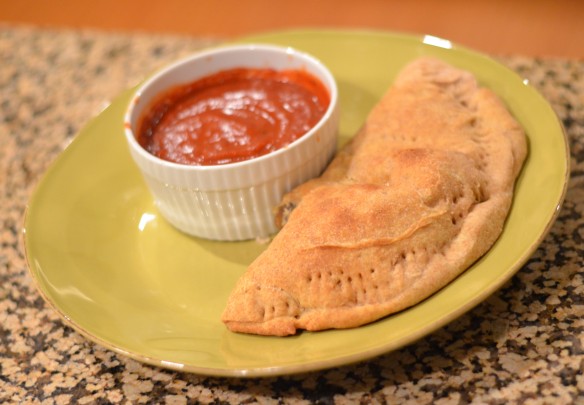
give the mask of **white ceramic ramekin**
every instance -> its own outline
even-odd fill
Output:
[[[282,195],[297,185],[320,174],[332,157],[336,148],[339,116],[338,105],[338,90],[333,76],[323,64],[312,56],[294,49],[269,45],[249,44],[222,47],[201,52],[164,68],[141,85],[134,94],[125,115],[125,135],[133,158],[143,175],[162,216],[181,231],[194,236],[217,240],[241,240],[266,237],[275,232],[273,209],[280,201]],[[134,131],[145,108],[149,107],[154,98],[169,88],[190,82],[213,73],[236,67],[287,69],[304,69],[321,80],[330,93],[330,104],[323,118],[306,134],[284,148],[250,160],[230,164],[209,166],[194,166],[179,164],[163,160],[149,153],[137,142]]]

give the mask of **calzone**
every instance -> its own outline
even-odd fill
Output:
[[[357,135],[339,151],[322,176],[301,185],[286,195],[276,211],[276,221],[282,227],[268,247],[249,267],[238,281],[228,299],[221,319],[231,331],[257,334],[282,336],[294,334],[299,330],[315,331],[333,328],[352,328],[374,321],[414,305],[448,284],[489,250],[501,233],[513,199],[514,186],[527,153],[526,135],[500,99],[490,90],[480,86],[472,74],[436,59],[422,58],[412,62],[401,71],[394,83],[370,113]]]

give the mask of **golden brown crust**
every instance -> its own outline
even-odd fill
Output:
[[[415,304],[446,285],[488,250],[500,234],[512,200],[513,186],[526,154],[525,135],[493,92],[478,87],[472,75],[432,59],[419,59],[406,68],[389,91],[371,112],[364,127],[348,145],[343,148],[321,177],[305,183],[285,196],[276,214],[277,221],[284,226],[266,251],[257,258],[238,282],[228,301],[222,319],[232,331],[281,336],[293,334],[299,329],[314,330],[355,327],[375,320]]]

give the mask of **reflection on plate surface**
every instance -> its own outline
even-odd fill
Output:
[[[360,328],[309,333],[283,338],[233,334],[218,320],[228,296],[239,275],[266,246],[253,241],[230,243],[195,239],[176,231],[159,216],[139,173],[132,163],[123,136],[122,117],[131,92],[124,93],[83,129],[46,174],[30,201],[25,224],[25,240],[30,271],[44,297],[70,325],[95,342],[130,357],[153,365],[211,375],[230,376],[268,376],[315,370],[366,359],[406,345],[448,323],[486,298],[514,274],[532,254],[548,230],[564,197],[569,167],[567,145],[562,128],[551,108],[537,92],[511,71],[483,55],[453,45],[448,41],[429,41],[419,37],[385,33],[334,31],[291,31],[244,38],[249,42],[261,42],[292,46],[317,56],[331,69],[339,84],[341,109],[340,144],[344,143],[360,128],[370,110],[405,63],[419,56],[431,55],[473,72],[481,82],[499,94],[526,130],[529,140],[529,155],[517,184],[515,200],[503,234],[490,252],[451,284],[415,307]]]

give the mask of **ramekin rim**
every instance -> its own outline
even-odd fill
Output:
[[[285,46],[263,43],[251,43],[245,44],[220,45],[216,47],[205,49],[170,63],[155,72],[139,85],[132,95],[124,113],[123,122],[125,136],[134,150],[143,158],[150,162],[172,170],[192,172],[218,172],[235,170],[244,167],[262,164],[292,150],[309,141],[333,116],[338,108],[338,85],[334,76],[328,67],[319,59],[309,53],[290,46]],[[241,161],[217,165],[193,165],[183,164],[162,159],[148,152],[139,144],[131,127],[131,119],[133,110],[138,100],[149,86],[169,72],[194,59],[203,59],[210,56],[235,51],[261,49],[286,52],[286,54],[297,55],[308,60],[318,68],[330,84],[329,94],[330,100],[327,109],[321,119],[304,134],[292,142],[276,150],[260,156]]]

